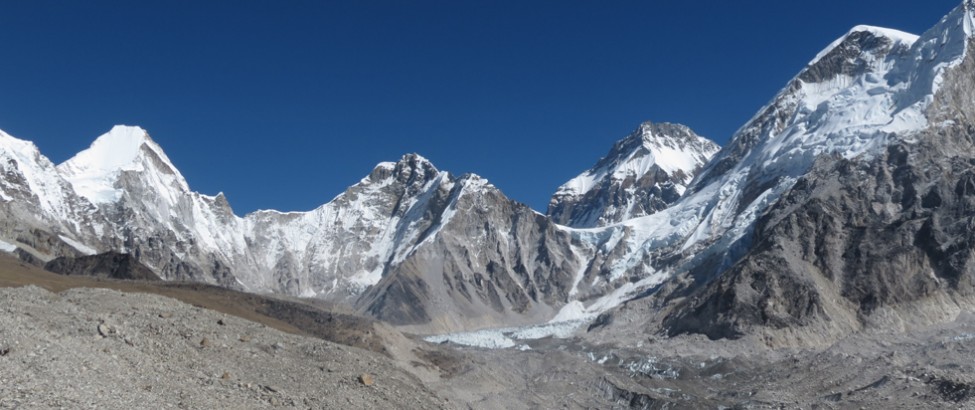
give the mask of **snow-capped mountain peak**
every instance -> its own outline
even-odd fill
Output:
[[[590,227],[606,225],[649,214],[661,209],[679,198],[698,170],[719,150],[718,146],[709,140],[696,134],[688,127],[678,124],[645,122],[628,136],[616,142],[610,152],[587,171],[560,186],[550,203],[548,213],[559,223],[575,227]]]
[[[929,137],[931,128],[945,128],[975,120],[975,104],[972,99],[974,59],[969,55],[975,18],[975,1],[967,0],[921,36],[915,36],[895,30],[857,25],[823,50],[764,107],[744,125],[687,188],[680,200],[655,214],[584,233],[595,238],[610,238],[605,248],[620,256],[607,270],[632,276],[628,281],[641,284],[635,288],[654,286],[666,277],[692,272],[700,277],[711,278],[723,272],[749,251],[757,221],[819,161],[838,157],[857,162],[872,161],[886,154],[891,144],[918,144],[918,139]],[[590,311],[601,302],[589,304]]]
[[[913,142],[924,130],[964,119],[975,119],[975,103],[971,102],[971,73],[975,65],[967,55],[971,40],[975,2],[966,1],[919,38],[894,30],[863,26],[855,27],[820,53],[741,129],[690,185],[680,201],[657,214],[625,223],[639,240],[622,241],[628,252],[624,259],[630,261],[645,261],[655,254],[658,261],[689,254],[679,268],[656,266],[647,272],[703,268],[712,271],[695,273],[704,275],[717,274],[745,252],[756,220],[823,157],[838,156],[851,160],[868,161],[886,153],[889,146],[899,141]],[[645,268],[639,263],[620,264],[622,270],[630,272]]]
[[[69,210],[70,206],[66,204],[64,198],[70,189],[54,171],[54,166],[47,157],[43,156],[34,143],[16,138],[0,130],[0,172],[5,177],[0,180],[0,201],[22,200],[33,197],[29,202],[39,205],[42,211],[50,215],[62,218],[74,216]]]
[[[689,189],[693,191],[701,190],[722,176],[737,174],[736,179],[748,174],[751,180],[764,179],[763,185],[778,177],[792,178],[804,173],[818,156],[824,153],[836,153],[851,158],[884,146],[893,137],[907,134],[927,127],[929,118],[926,113],[943,81],[944,73],[961,62],[965,55],[973,24],[971,3],[966,1],[920,37],[895,30],[866,26],[855,27],[823,50],[766,106],[737,132],[727,147],[708,166]]]
[[[150,138],[148,132],[140,127],[117,125],[94,141],[90,147],[58,166],[58,169],[65,178],[70,181],[78,193],[95,204],[114,203],[121,199],[122,191],[116,185],[120,173],[124,171],[134,171],[140,173],[152,173],[157,182],[184,192],[189,192],[189,187],[185,179],[158,145]]]
[[[454,177],[415,153],[376,166],[367,176],[328,203],[308,212],[256,212],[238,219],[224,196],[195,194],[158,145],[141,128],[118,126],[99,138],[87,149],[55,169],[31,144],[0,133],[0,210],[10,222],[22,219],[39,228],[28,233],[14,222],[0,226],[0,240],[20,246],[40,259],[106,249],[129,252],[165,278],[200,280],[247,289],[347,301],[362,312],[420,329],[462,329],[509,322],[519,323],[600,313],[671,279],[713,278],[749,251],[758,221],[820,160],[868,160],[895,142],[913,143],[927,135],[919,132],[954,121],[975,120],[975,99],[971,98],[975,59],[966,58],[974,26],[975,0],[968,0],[922,36],[869,26],[856,26],[817,55],[776,97],[737,132],[724,150],[682,125],[646,122],[620,141],[594,167],[563,185],[553,198],[546,218],[511,200],[485,180],[473,175]],[[555,315],[562,305],[572,308]]]
[[[863,40],[862,34],[869,34],[874,38],[883,38],[892,40],[896,44],[911,46],[920,36],[913,34],[897,30],[867,25],[858,25],[849,30],[847,33],[836,40],[825,48],[812,59],[807,66],[812,67],[821,61],[825,57],[833,53],[845,43],[852,41]]]
[[[559,187],[557,194],[568,195],[583,195],[607,180],[621,180],[638,175],[646,174],[655,165],[670,174],[680,173],[681,182],[685,184],[689,182],[694,170],[708,160],[719,148],[716,144],[695,134],[690,128],[680,124],[644,122],[633,133],[616,143],[608,155],[602,158],[594,167]]]
[[[423,184],[437,177],[440,173],[431,161],[418,154],[406,154],[396,162],[380,162],[368,177],[374,181],[378,181],[390,178],[393,178],[402,183],[408,184],[414,182],[418,182]]]
[[[697,135],[688,127],[680,124],[644,122],[640,127],[640,134],[644,149],[649,151],[654,164],[673,176],[679,175],[683,184],[689,183],[694,171],[708,161],[721,147],[706,138]]]

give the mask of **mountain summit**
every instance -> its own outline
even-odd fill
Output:
[[[611,329],[617,332],[700,333],[713,337],[736,337],[785,329],[778,336],[822,341],[868,325],[874,312],[904,307],[924,298],[937,298],[941,310],[925,317],[945,317],[953,300],[968,301],[973,290],[971,174],[975,156],[975,59],[972,54],[975,1],[966,1],[921,36],[869,26],[857,26],[825,48],[721,148],[682,125],[645,122],[592,167],[558,189],[545,216],[505,196],[498,188],[476,175],[452,176],[415,153],[380,165],[331,201],[309,212],[258,211],[242,217],[234,215],[225,197],[194,193],[163,151],[142,128],[119,126],[97,139],[91,147],[56,168],[31,144],[0,133],[0,248],[33,263],[110,251],[129,253],[164,279],[194,280],[247,290],[333,300],[420,334],[568,320],[582,322],[600,317],[593,331]]]
[[[91,146],[58,166],[59,172],[74,185],[79,194],[96,204],[114,203],[121,199],[122,191],[117,185],[119,177],[126,171],[141,174],[143,178],[151,178],[157,193],[168,192],[173,189],[183,192],[189,192],[188,184],[160,147],[149,136],[147,131],[139,127],[119,125],[96,139]]]
[[[975,240],[968,228],[973,209],[967,184],[975,161],[975,123],[973,13],[975,3],[967,0],[920,37],[866,26],[856,27],[824,50],[767,105],[743,127],[688,188],[688,193],[674,206],[628,226],[651,233],[616,250],[643,262],[630,268],[670,277],[670,285],[602,319],[619,333],[632,333],[611,323],[643,322],[645,331],[671,334],[700,333],[716,339],[764,335],[766,343],[819,344],[870,326],[919,325],[952,317],[971,302],[974,265],[970,246]]]
[[[590,169],[562,185],[551,199],[547,213],[558,223],[577,228],[588,228],[608,225],[651,214],[666,208],[676,201],[696,174],[720,148],[717,144],[696,134],[688,127],[678,124],[645,122],[630,135],[615,143],[612,149]]]

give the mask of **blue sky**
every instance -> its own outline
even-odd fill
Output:
[[[374,165],[413,151],[425,156],[444,171],[482,174],[511,197],[542,211],[557,186],[591,166],[616,141],[645,120],[681,122],[722,144],[821,49],[856,24],[878,25],[921,34],[961,0],[694,1],[308,1],[52,1],[0,2],[0,129],[33,142],[56,164],[67,159],[115,124],[141,125],[149,131],[197,191],[210,194],[224,191],[238,215],[258,209],[307,210],[326,202],[370,172]]]

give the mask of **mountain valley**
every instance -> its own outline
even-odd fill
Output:
[[[0,131],[0,281],[8,307],[0,326],[0,407],[125,407],[146,398],[176,408],[254,408],[282,406],[309,408],[938,408],[971,406],[975,393],[971,352],[975,347],[975,45],[975,0],[965,0],[922,35],[859,25],[826,47],[721,147],[682,124],[646,122],[618,142],[594,166],[557,188],[544,214],[514,200],[480,175],[444,172],[418,153],[380,164],[329,202],[307,212],[257,211],[240,217],[225,196],[197,193],[145,129],[117,125],[72,158],[56,166],[31,143]],[[53,379],[62,373],[72,380],[103,373],[92,388],[58,393]]]

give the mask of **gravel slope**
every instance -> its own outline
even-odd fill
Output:
[[[646,336],[635,326],[632,333],[593,331],[578,339],[543,339],[525,342],[531,350],[492,350],[428,344],[406,337],[385,325],[296,301],[280,300],[204,286],[99,280],[56,275],[0,257],[0,408],[275,408],[452,408],[471,409],[628,408],[740,408],[744,409],[843,408],[971,408],[975,402],[975,315],[967,312],[939,325],[917,327],[879,326],[814,349],[767,346],[761,338],[711,341],[701,336]]]
[[[282,406],[306,408],[442,408],[448,403],[430,390],[415,376],[403,370],[384,355],[308,337],[289,334],[252,322],[155,295],[84,288],[67,290],[58,294],[34,286],[0,289],[3,312],[0,316],[0,408],[262,408]]]

